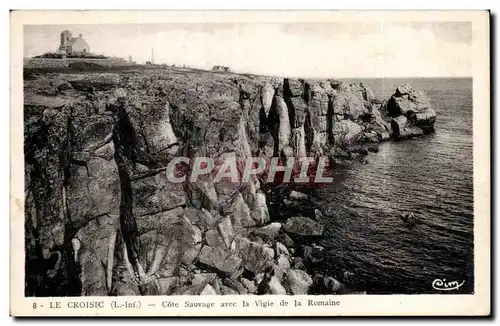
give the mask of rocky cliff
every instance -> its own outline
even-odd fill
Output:
[[[403,138],[432,132],[435,117],[426,95],[402,85],[387,102],[379,100],[362,84],[347,84],[333,80],[297,80],[205,72],[156,71],[146,70],[115,73],[25,75],[24,94],[26,296],[87,295],[262,294],[284,294],[329,293],[342,291],[342,285],[333,277],[317,272],[313,265],[321,261],[322,248],[306,242],[323,234],[322,213],[317,210],[315,216],[285,216],[282,222],[268,208],[269,186],[253,176],[246,182],[217,182],[210,173],[193,182],[171,183],[168,178],[168,163],[177,157],[209,157],[222,162],[232,157],[239,160],[251,157],[330,157],[333,163],[366,155],[366,145],[394,138]],[[298,204],[308,202],[298,193],[287,193],[287,202]]]

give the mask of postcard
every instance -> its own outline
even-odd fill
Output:
[[[383,316],[490,315],[490,42],[489,11],[11,11],[11,258],[11,316]]]

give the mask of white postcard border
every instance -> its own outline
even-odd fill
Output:
[[[490,168],[490,106],[489,15],[487,11],[272,11],[74,11],[67,12],[56,11],[13,11],[11,15],[11,205],[10,228],[11,314],[15,316],[75,316],[79,315],[100,316],[326,316],[434,315],[486,315],[490,313]],[[195,296],[105,297],[33,298],[24,298],[24,191],[23,122],[23,82],[22,78],[23,24],[127,23],[180,22],[319,22],[342,21],[381,21],[471,21],[473,28],[473,114],[474,164],[474,217],[475,291],[473,295],[357,295],[295,296]],[[310,300],[329,300],[339,302],[339,306],[294,306],[295,300],[303,302]],[[103,302],[104,308],[68,308],[68,302]],[[140,302],[141,309],[113,309],[112,301]],[[240,307],[243,300],[251,302],[258,300],[275,302],[275,307]],[[215,308],[184,308],[186,300],[193,302],[209,301],[215,303]],[[164,301],[179,302],[179,307],[174,309],[161,307]],[[238,302],[238,307],[220,308],[221,302]],[[280,306],[283,300],[289,302],[289,306]],[[50,308],[59,304],[61,308]]]

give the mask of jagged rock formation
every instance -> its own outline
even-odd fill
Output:
[[[381,112],[382,105],[364,85],[348,85],[332,80],[311,81],[196,72],[183,74],[150,71],[125,73],[61,74],[35,76],[25,80],[25,118],[26,202],[26,295],[99,295],[244,294],[248,293],[303,294],[314,288],[324,288],[332,293],[342,288],[331,276],[309,276],[306,269],[321,261],[321,248],[295,244],[296,236],[320,236],[323,232],[322,222],[303,217],[291,217],[283,224],[272,220],[260,182],[252,176],[248,182],[217,182],[210,173],[191,183],[189,176],[182,183],[172,183],[167,176],[184,171],[167,171],[168,163],[177,157],[211,157],[218,163],[233,158],[239,162],[251,156],[312,156],[349,157],[360,152],[359,145],[387,140],[391,132],[398,137],[406,132],[404,117],[421,128],[435,120],[417,97],[398,89],[387,105],[389,112],[400,115],[390,124]]]
[[[430,133],[434,131],[434,123],[436,119],[436,114],[431,105],[429,97],[423,92],[418,90],[414,90],[410,85],[406,84],[397,87],[395,93],[390,99],[387,104],[387,109],[389,113],[393,118],[391,122],[393,137],[397,139],[402,139],[425,134]]]

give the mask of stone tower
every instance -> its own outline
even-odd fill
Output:
[[[63,30],[65,31],[61,32],[61,38],[60,47],[66,47],[71,39],[72,39],[72,33],[69,31],[67,30]]]
[[[58,52],[62,54],[68,54],[68,55],[81,53],[80,54],[90,53],[90,49],[89,44],[83,39],[83,35],[80,33],[77,37],[73,37],[71,31],[66,30],[61,33],[60,45],[58,51]]]

